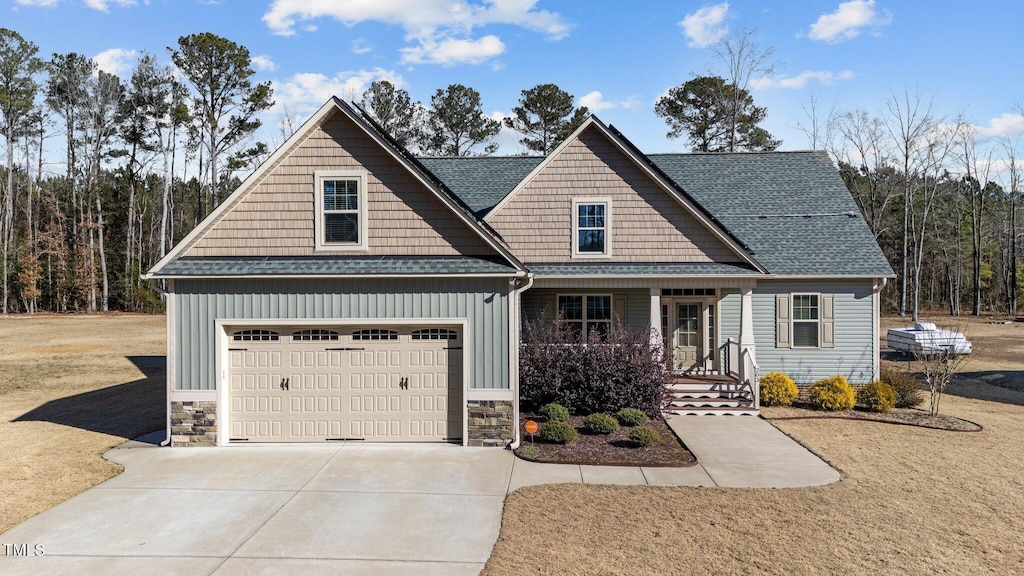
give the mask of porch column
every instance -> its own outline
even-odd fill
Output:
[[[661,352],[661,345],[663,337],[661,333],[661,289],[653,286],[650,290],[650,307],[651,347],[657,351]]]
[[[750,382],[754,403],[753,410],[758,410],[760,406],[758,375],[758,370],[755,355],[755,345],[752,312],[752,287],[741,288],[741,311],[739,340],[740,358],[738,363],[741,382]]]

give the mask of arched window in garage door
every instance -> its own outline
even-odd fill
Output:
[[[338,331],[318,329],[307,329],[294,332],[292,336],[293,341],[339,341],[339,335]]]
[[[247,329],[234,332],[232,335],[232,340],[237,341],[255,342],[258,341],[279,341],[279,333],[274,331],[261,329]]]
[[[382,329],[365,329],[354,331],[351,338],[355,341],[393,340],[398,340],[398,332],[394,330]]]
[[[426,328],[412,331],[411,336],[411,340],[458,340],[458,333],[454,330],[443,328]]]

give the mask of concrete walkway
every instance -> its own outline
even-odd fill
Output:
[[[839,473],[759,417],[673,416],[667,421],[698,458],[699,465],[682,468],[615,467],[539,464],[517,459],[510,451],[442,445],[295,445],[170,449],[156,447],[152,438],[129,442],[106,453],[106,457],[125,466],[125,472],[26,521],[0,536],[2,544],[42,546],[43,554],[24,557],[0,553],[0,574],[133,575],[385,574],[444,575],[479,574],[499,535],[504,496],[521,486],[561,483],[685,486],[774,487],[810,486],[838,481]]]
[[[818,486],[838,481],[841,475],[825,462],[763,419],[749,416],[677,416],[667,417],[667,423],[697,458],[697,465],[683,468],[542,464],[516,459],[512,471],[510,491],[523,486],[553,483],[573,483],[672,486],[711,486],[757,488],[784,488]]]

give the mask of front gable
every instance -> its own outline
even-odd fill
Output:
[[[590,120],[557,150],[487,216],[487,221],[504,239],[515,256],[526,263],[625,262],[731,263],[752,261],[748,254],[729,242],[723,231],[705,221],[625,152],[595,120]],[[608,221],[608,250],[606,255],[580,255],[574,248],[578,231],[578,211],[581,203],[605,203]]]
[[[499,254],[494,241],[450,206],[415,173],[336,104],[327,103],[321,117],[286,144],[287,148],[261,168],[255,180],[246,182],[225,201],[225,206],[214,213],[172,253],[174,257],[229,257],[390,256],[464,256],[493,257]],[[361,185],[365,187],[362,239],[365,246],[343,251],[318,249],[315,236],[322,213],[318,212],[317,187],[325,174],[361,175]]]

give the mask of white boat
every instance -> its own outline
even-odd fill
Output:
[[[910,328],[899,328],[889,329],[887,335],[887,343],[889,347],[905,354],[929,354],[946,353],[954,355],[963,355],[970,354],[972,350],[971,342],[961,333],[949,330],[940,329],[932,322],[919,322]]]

